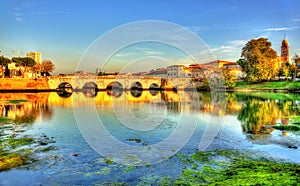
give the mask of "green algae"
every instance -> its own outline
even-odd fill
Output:
[[[14,104],[18,104],[24,102],[28,102],[28,100],[8,100],[8,103]]]
[[[4,117],[0,116],[0,124],[3,123],[8,123],[12,121],[11,119]]]
[[[14,149],[15,148],[22,146],[29,145],[33,143],[34,143],[34,139],[32,138],[26,137],[20,138],[16,138],[10,137],[8,141],[7,142],[7,146],[8,146]]]
[[[113,160],[111,157],[105,157],[104,160],[105,163],[109,165],[113,164],[114,161]]]
[[[290,125],[286,126],[274,126],[272,127],[278,130],[294,131],[300,131],[300,127],[293,125]]]
[[[19,154],[9,154],[3,155],[4,154],[0,155],[0,171],[7,170],[11,169],[12,168],[21,166],[26,164],[29,158],[27,156],[23,156]]]
[[[29,162],[29,156],[32,152],[32,150],[30,149],[17,149],[17,148],[34,143],[34,142],[33,138],[26,138],[28,137],[22,138],[15,138],[11,136],[12,137],[2,139],[0,142],[0,171],[9,170],[9,169],[25,165]]]
[[[283,162],[277,162],[274,160],[270,160],[262,155],[251,152],[241,152],[237,150],[216,150],[206,152],[198,151],[191,155],[189,160],[194,161],[185,167],[181,174],[174,180],[168,179],[164,179],[161,185],[272,185],[276,184],[281,185],[297,185],[300,181],[299,173],[300,171],[300,164],[295,164]],[[218,161],[215,157],[219,157]],[[196,165],[203,165],[200,167]]]

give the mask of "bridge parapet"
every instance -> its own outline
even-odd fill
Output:
[[[86,83],[90,83],[92,82],[96,84],[98,89],[105,89],[109,86],[108,85],[112,83],[117,82],[122,85],[123,89],[129,89],[136,84],[139,84],[142,88],[143,89],[149,89],[151,85],[156,85],[157,87],[161,87],[161,78],[159,77],[155,77],[133,76],[126,76],[122,75],[114,76],[89,76],[83,75],[81,76],[52,76],[48,78],[49,87],[52,89],[56,89],[62,83],[69,83],[72,87],[74,89],[82,89],[82,88]]]

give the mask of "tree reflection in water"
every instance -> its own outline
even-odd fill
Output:
[[[17,124],[21,124],[23,123],[27,124],[31,124],[35,122],[37,118],[41,118],[42,120],[47,121],[51,120],[54,114],[51,106],[49,106],[48,101],[48,96],[50,96],[46,93],[39,94],[27,93],[16,93],[10,99],[6,100],[1,100],[0,108],[1,114],[0,116],[6,118],[10,119],[13,123]],[[14,99],[15,98],[23,98],[18,100]]]
[[[242,123],[242,128],[245,133],[252,134],[256,134],[254,135],[261,134],[266,135],[271,133],[274,129],[271,127],[276,125],[280,121],[282,125],[288,125],[289,121],[289,117],[295,115],[300,111],[290,106],[293,104],[293,101],[282,101],[271,99],[261,99],[248,97],[244,102],[243,106],[237,117]]]

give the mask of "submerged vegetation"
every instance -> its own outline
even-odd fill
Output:
[[[279,163],[275,161],[269,160],[263,156],[250,156],[251,152],[241,152],[233,150],[218,150],[210,152],[202,152],[198,151],[190,156],[190,160],[193,161],[189,167],[183,170],[180,176],[176,180],[169,182],[169,185],[201,185],[205,184],[214,185],[271,185],[275,184],[284,185],[297,185],[300,181],[299,173],[300,171],[300,165],[288,163]],[[194,166],[196,165],[203,165],[199,170],[199,166]]]
[[[39,138],[34,137],[27,135],[21,135],[26,130],[22,130],[29,126],[27,121],[21,120],[18,122],[18,120],[14,120],[4,117],[0,117],[0,172],[3,171],[22,166],[29,164],[33,162],[33,152],[43,152],[51,150],[57,150],[53,146],[41,148],[41,142],[44,142],[46,138],[44,136]],[[55,142],[49,138],[46,144]]]

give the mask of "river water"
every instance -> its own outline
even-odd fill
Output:
[[[2,137],[13,134],[18,137],[32,137],[36,141],[32,144],[23,146],[18,148],[30,149],[33,161],[28,165],[0,172],[0,185],[93,185],[116,182],[125,182],[131,185],[150,183],[154,184],[162,177],[167,176],[176,179],[186,165],[178,160],[178,155],[191,154],[197,150],[208,151],[218,149],[235,149],[258,152],[275,159],[300,164],[300,131],[275,129],[274,126],[294,126],[299,127],[300,119],[300,96],[296,94],[272,93],[260,93],[190,92],[180,91],[176,92],[168,91],[164,92],[146,91],[141,92],[137,90],[130,92],[99,92],[95,94],[84,93],[59,94],[55,92],[41,93],[2,93],[0,97],[1,113],[2,118],[7,118],[11,121],[0,124]],[[40,151],[41,147],[49,149]]]

